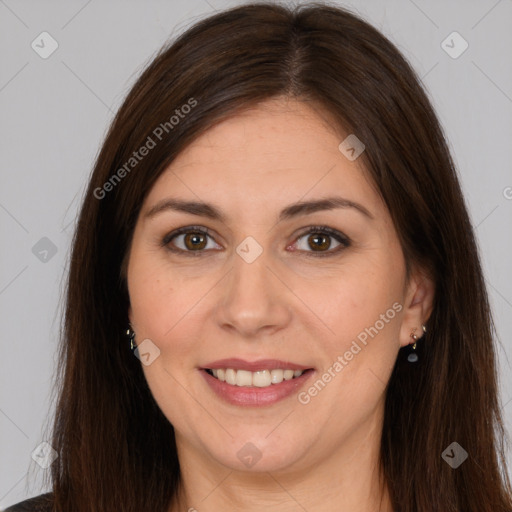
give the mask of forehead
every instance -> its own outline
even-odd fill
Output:
[[[326,112],[315,104],[286,99],[273,99],[259,104],[228,118],[206,131],[180,153],[170,166],[163,172],[148,195],[146,204],[153,203],[169,195],[196,200],[216,200],[247,208],[250,203],[257,209],[267,202],[274,202],[278,205],[305,199],[316,198],[337,193],[356,201],[378,201],[377,195],[360,160],[349,161],[340,150],[339,145],[348,134],[337,126]]]
[[[317,159],[320,155],[324,158],[339,156],[338,146],[343,134],[318,106],[290,99],[272,99],[242,111],[221,122],[201,135],[185,150],[180,155],[173,165],[175,169],[193,160],[224,163],[230,170],[235,163],[240,169],[239,160],[250,157],[250,164],[259,163],[256,168],[264,172],[287,163],[296,168],[302,168],[309,160],[308,156],[313,152]]]

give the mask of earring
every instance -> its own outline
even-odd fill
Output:
[[[413,328],[411,333],[410,336],[414,341],[411,351],[407,358],[409,362],[417,362],[419,358],[418,355],[415,351],[416,351],[417,342],[419,338],[418,337],[415,333],[417,329],[418,328]],[[425,334],[427,332],[426,327],[425,325],[422,325],[422,329]]]
[[[127,330],[126,331],[126,335],[129,339],[130,343],[130,347],[132,351],[136,348],[136,346],[134,342],[135,337],[135,333],[132,328],[131,324],[129,324],[129,326]]]

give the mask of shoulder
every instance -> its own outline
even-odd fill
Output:
[[[52,508],[53,500],[53,493],[46,493],[23,501],[13,505],[3,511],[6,512],[51,512]]]

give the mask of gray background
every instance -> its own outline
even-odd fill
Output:
[[[0,206],[1,257],[0,264],[0,508],[41,492],[43,469],[31,460],[31,453],[45,438],[44,426],[53,410],[50,399],[62,304],[63,282],[75,218],[93,162],[114,113],[138,75],[162,44],[197,20],[216,10],[242,3],[222,0],[150,1],[42,1],[0,0],[0,103],[1,113]],[[482,258],[500,340],[497,347],[500,364],[501,396],[508,432],[512,431],[512,378],[509,357],[512,351],[512,274],[509,269],[512,250],[512,150],[512,0],[437,1],[415,0],[339,1],[362,15],[396,43],[421,76],[449,139],[482,253]],[[51,56],[43,60],[30,45],[44,30],[50,33],[60,46]],[[440,44],[455,30],[470,44],[467,50],[454,60]],[[44,236],[50,240],[58,252],[44,254],[47,241],[39,242]],[[457,51],[461,41],[447,41]]]

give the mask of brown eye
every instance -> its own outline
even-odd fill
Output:
[[[310,247],[315,250],[320,249],[320,250],[329,249],[331,244],[330,237],[320,234],[310,234],[307,240]]]
[[[213,238],[208,231],[202,228],[197,228],[189,226],[174,231],[165,236],[161,243],[161,245],[173,252],[184,254],[191,254],[196,253],[197,255],[208,252],[204,249],[211,249],[207,246],[210,238],[213,242]],[[214,244],[214,249],[219,247]]]
[[[344,249],[351,245],[350,239],[338,231],[326,226],[312,226],[304,233],[298,237],[296,244],[296,249],[303,252],[308,256],[328,256],[337,254]],[[332,246],[333,238],[336,245]],[[304,238],[304,242],[300,240]]]
[[[324,226],[311,226],[306,233],[300,235],[294,245],[299,251],[304,253],[308,256],[328,256],[335,255],[352,244],[350,239],[340,232],[331,228]],[[169,251],[185,255],[197,255],[208,254],[210,249],[222,249],[222,247],[214,243],[214,238],[205,228],[188,226],[176,230],[165,236],[161,243],[162,246],[167,248]],[[212,242],[214,247],[208,247],[209,238]],[[331,251],[334,238],[336,246]],[[304,242],[300,241],[304,238]]]
[[[186,247],[191,250],[196,250],[203,249],[206,245],[207,241],[206,240],[206,236],[202,233],[196,232],[198,233],[190,233],[184,235],[184,242]]]

